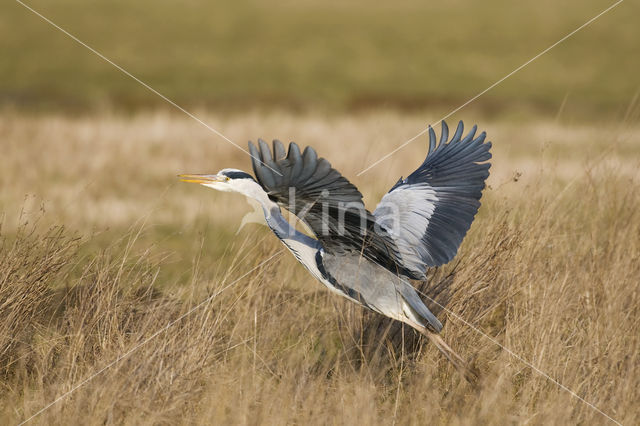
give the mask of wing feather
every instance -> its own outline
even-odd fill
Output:
[[[376,219],[365,207],[362,201],[362,195],[357,188],[332,167],[326,159],[319,157],[313,148],[307,146],[301,154],[299,146],[292,141],[286,151],[281,141],[273,141],[273,156],[266,142],[260,139],[257,147],[250,141],[249,146],[253,167],[257,180],[270,197],[282,207],[290,210],[308,225],[328,253],[356,252],[391,270],[397,271],[398,252],[393,240],[384,230],[378,231]]]
[[[480,199],[489,173],[490,163],[483,163],[491,158],[491,143],[487,141],[485,131],[476,136],[477,126],[473,126],[467,135],[463,137],[464,125],[460,121],[452,138],[448,141],[449,129],[443,120],[441,136],[437,144],[435,131],[429,126],[429,151],[425,160],[420,167],[405,179],[400,179],[382,199],[373,214],[381,227],[389,233],[397,244],[401,266],[410,272],[410,278],[425,279],[426,268],[441,265],[448,262],[454,257],[480,206]]]

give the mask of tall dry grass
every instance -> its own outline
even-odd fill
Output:
[[[349,423],[538,424],[605,424],[611,421],[527,364],[534,366],[623,424],[635,424],[640,416],[639,348],[640,206],[636,152],[637,130],[630,126],[617,131],[539,123],[520,135],[515,124],[489,123],[495,148],[494,171],[480,212],[454,263],[431,272],[432,280],[421,289],[444,308],[425,298],[445,323],[443,337],[462,355],[472,359],[483,375],[478,389],[471,388],[439,353],[412,332],[327,293],[261,228],[254,226],[235,235],[240,216],[251,208],[243,202],[199,188],[171,186],[173,171],[199,172],[248,163],[241,153],[220,145],[201,144],[202,152],[173,138],[189,127],[181,118],[162,115],[135,118],[103,117],[82,119],[5,117],[0,130],[8,142],[2,161],[3,204],[7,214],[0,251],[0,384],[0,418],[5,424],[26,420],[60,396],[64,397],[31,421],[39,423],[138,424],[162,423],[303,424]],[[370,159],[356,156],[357,146],[343,147],[336,141],[371,137],[373,155],[390,147],[376,142],[418,119],[379,113],[345,119],[276,115],[263,118],[267,128],[281,127],[301,142],[313,144],[350,177]],[[372,200],[401,173],[409,171],[422,147],[416,145],[373,176],[381,180],[354,178]],[[29,211],[18,221],[10,212],[28,190],[29,183],[38,197],[45,198],[45,212]],[[257,117],[226,117],[230,129],[257,133]],[[90,205],[112,199],[119,201],[99,215]],[[359,160],[351,165],[343,150]]]

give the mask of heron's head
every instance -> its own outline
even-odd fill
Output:
[[[220,171],[216,174],[183,174],[178,176],[182,181],[192,183],[197,183],[219,191],[240,193],[252,198],[258,199],[266,195],[265,191],[262,188],[250,174],[240,170],[227,168]]]

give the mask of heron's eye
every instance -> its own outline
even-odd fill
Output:
[[[231,181],[230,180],[230,178],[229,177],[225,177],[225,182]]]

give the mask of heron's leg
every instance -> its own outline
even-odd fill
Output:
[[[479,379],[479,373],[475,367],[466,361],[451,348],[442,338],[439,334],[431,331],[425,327],[411,321],[405,321],[405,322],[417,330],[422,334],[427,337],[454,366],[471,385],[476,386]]]

